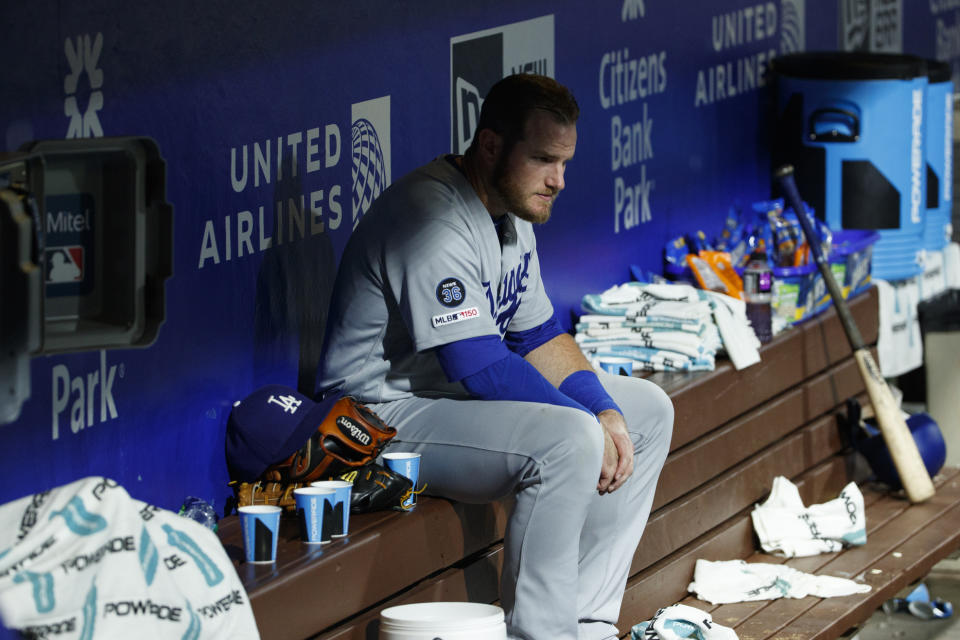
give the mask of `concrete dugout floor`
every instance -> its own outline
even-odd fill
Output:
[[[954,606],[955,611],[952,617],[940,620],[921,620],[907,613],[886,614],[882,609],[877,611],[861,628],[843,637],[852,640],[960,640],[960,550],[936,565],[922,582],[926,584],[932,598],[951,602]],[[916,585],[912,585],[897,595],[903,598],[910,593]]]

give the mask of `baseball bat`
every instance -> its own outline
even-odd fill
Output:
[[[796,186],[791,165],[785,165],[775,170],[775,177],[782,189],[787,203],[794,209],[813,256],[829,292],[856,360],[873,408],[878,426],[910,501],[916,503],[922,502],[934,495],[934,487],[914,440],[887,383],[868,349],[865,345],[847,304],[829,266],[828,261],[808,219]]]

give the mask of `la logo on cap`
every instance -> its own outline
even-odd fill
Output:
[[[292,414],[296,412],[302,404],[302,400],[297,400],[294,396],[288,395],[284,395],[278,396],[270,395],[267,402],[279,405],[283,408],[284,412]]]

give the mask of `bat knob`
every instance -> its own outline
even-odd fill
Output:
[[[794,169],[792,165],[788,164],[782,166],[775,170],[774,176],[779,179],[785,177],[794,173]]]

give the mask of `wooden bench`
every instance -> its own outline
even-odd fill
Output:
[[[816,598],[714,607],[686,595],[696,558],[783,561],[757,554],[749,511],[768,494],[774,477],[781,474],[796,482],[807,505],[832,499],[850,479],[860,480],[853,456],[844,450],[834,416],[847,398],[863,395],[863,385],[836,314],[833,309],[775,339],[760,350],[763,362],[738,372],[726,361],[710,373],[658,373],[649,377],[670,393],[676,412],[673,443],[658,486],[650,521],[633,560],[618,627],[625,636],[635,623],[649,619],[658,608],[681,601],[711,612],[717,622],[735,627],[742,638],[835,638],[853,623],[867,618],[878,605],[960,546],[960,477],[954,469],[937,476],[938,496],[921,506],[863,487],[867,499],[868,539],[867,546],[790,562],[799,569],[862,579],[875,587],[869,594],[824,600]],[[263,638],[377,639],[379,611],[389,606],[421,601],[497,602],[507,504],[467,505],[426,497],[412,513],[385,512],[353,516],[350,536],[319,548],[300,544],[295,522],[288,518],[282,522],[277,563],[267,566],[242,563],[242,543],[236,517],[222,519],[219,534],[247,590]],[[877,338],[877,295],[874,289],[852,301],[851,308],[866,343]]]
[[[960,546],[960,468],[946,468],[934,478],[937,494],[924,504],[916,505],[873,488],[864,489],[868,538],[865,547],[855,547],[839,553],[787,560],[789,566],[804,572],[848,578],[867,583],[874,588],[869,593],[826,599],[813,597],[713,606],[691,597],[683,598],[682,603],[710,612],[716,622],[733,627],[741,640],[756,640],[770,638],[823,639],[836,638],[871,615],[887,599],[892,597],[904,587],[922,578],[938,562]],[[717,544],[697,557],[714,560],[729,559],[718,536]],[[750,553],[746,559],[751,562],[781,563],[784,559],[761,553]],[[842,478],[844,474],[828,463],[815,474]],[[644,582],[639,576],[634,585]]]

